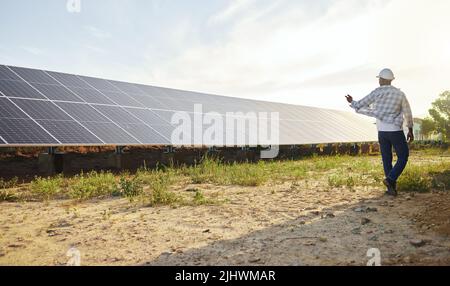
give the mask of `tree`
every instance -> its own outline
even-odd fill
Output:
[[[442,134],[444,140],[450,140],[450,91],[444,91],[439,97],[432,105],[432,109],[428,110],[434,122],[436,129],[436,131]]]
[[[422,134],[426,137],[427,137],[436,130],[436,125],[432,118],[428,117],[422,120],[421,129]]]

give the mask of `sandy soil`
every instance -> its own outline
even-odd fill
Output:
[[[357,188],[352,191],[344,188],[328,191],[312,184],[301,181],[261,187],[225,187],[206,185],[194,185],[208,195],[228,200],[218,205],[143,208],[132,206],[126,199],[113,199],[74,204],[69,201],[55,201],[48,203],[0,203],[0,265],[65,265],[69,259],[65,254],[73,246],[81,251],[81,265],[366,265],[368,259],[366,255],[369,248],[379,248],[383,265],[450,265],[450,193],[402,194],[396,199],[384,198],[382,188]],[[184,186],[179,191],[185,191],[195,186]]]

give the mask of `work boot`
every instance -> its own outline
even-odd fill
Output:
[[[396,188],[396,184],[395,182],[391,182],[389,179],[385,179],[383,182],[384,184],[387,188],[388,189],[386,193],[385,193],[386,195],[396,197],[398,194]]]

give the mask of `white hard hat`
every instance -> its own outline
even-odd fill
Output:
[[[380,78],[388,80],[393,80],[395,79],[394,74],[391,69],[387,69],[387,68],[381,71],[377,77],[378,78]]]

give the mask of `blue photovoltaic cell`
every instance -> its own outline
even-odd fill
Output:
[[[128,112],[124,109],[120,107],[102,106],[95,106],[95,108],[116,123],[134,137],[144,144],[162,144],[169,141],[165,139],[151,128],[142,123],[139,119],[133,116]]]
[[[175,129],[175,127],[169,124],[152,124],[151,126],[153,129],[158,131],[159,133],[170,141],[172,137],[173,132]]]
[[[104,90],[100,92],[105,95],[107,97],[112,101],[119,105],[123,106],[138,107],[144,107],[144,106],[126,94],[125,94],[121,92],[116,92],[106,91]]]
[[[113,85],[120,90],[128,94],[145,95],[145,92],[138,88],[138,86],[134,84],[124,82],[114,81],[109,80],[108,82]]]
[[[180,92],[178,90],[167,88],[161,87],[157,87],[158,91],[166,98],[168,98],[176,101],[179,100],[188,100],[188,98]]]
[[[13,67],[9,67],[26,81],[30,83],[35,83],[54,84],[58,84],[58,83],[44,72],[40,70],[29,69],[25,68]]]
[[[73,87],[69,87],[69,89],[81,98],[87,103],[100,104],[116,105],[113,101],[109,100],[106,96],[93,89],[88,89]]]
[[[120,123],[120,126],[129,133],[138,139],[141,143],[146,144],[170,144],[169,139],[166,139],[151,128],[143,124],[136,124]]]
[[[61,73],[53,72],[47,72],[50,76],[54,78],[63,85],[69,87],[74,87],[87,89],[91,89],[92,87],[75,75]]]
[[[5,141],[6,139],[7,144],[14,145],[30,144],[31,145],[55,145],[59,143],[47,133],[38,125],[30,119],[16,119],[4,118],[0,120],[0,135]]]
[[[74,121],[65,121],[43,120],[37,120],[37,122],[47,130],[63,144],[93,144],[95,145],[103,143],[101,141],[80,124]]]
[[[155,97],[153,96],[144,95],[128,94],[137,101],[141,103],[142,103],[142,105],[148,108],[157,109],[170,109],[168,106],[168,105],[161,103],[165,100],[164,99]]]
[[[85,122],[82,124],[95,134],[105,142],[105,144],[118,145],[129,145],[140,144],[140,142],[135,139],[114,124],[112,123]]]
[[[83,102],[83,100],[79,97],[64,87],[62,87],[64,86],[33,83],[32,85],[48,98],[48,99],[53,100],[62,101]]]
[[[137,118],[133,116],[124,109],[121,107],[106,106],[94,105],[96,106],[92,106],[99,111],[114,122],[119,123],[142,123]]]
[[[53,103],[49,101],[36,100],[18,99],[13,99],[14,103],[16,103],[23,111],[29,115],[34,119],[39,120],[37,119],[58,120],[73,120]]]
[[[57,105],[63,109],[71,116],[77,120],[81,122],[98,122],[111,123],[111,121],[96,110],[94,108],[87,104],[78,104],[72,103],[58,102]]]
[[[155,114],[162,118],[168,123],[170,124],[172,120],[172,116],[173,117],[175,112],[173,111],[168,111],[152,110]],[[191,114],[190,115],[191,117]]]
[[[6,98],[0,98],[0,118],[21,119],[29,119],[29,117],[24,113],[16,106]]]
[[[118,92],[119,90],[106,80],[102,79],[94,78],[90,77],[80,76],[80,78],[86,82],[94,88],[99,90],[101,91],[105,90],[107,91]]]
[[[127,108],[125,109],[137,117],[144,122],[149,125],[160,125],[169,124],[170,122],[157,115],[156,113],[152,111],[147,109]]]
[[[174,101],[170,98],[169,98],[162,88],[155,87],[151,86],[147,86],[139,84],[135,84],[137,88],[138,88],[143,91],[144,94],[151,97],[151,98],[155,99],[166,108],[161,108],[164,109],[172,109],[170,108]],[[147,106],[151,109],[153,107]]]
[[[0,65],[0,80],[21,80],[19,77],[10,70],[9,69],[9,68],[3,65]]]
[[[28,84],[22,81],[2,80],[0,80],[0,92],[9,97],[31,98],[38,99],[45,99],[45,97],[33,88]]]

